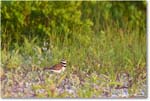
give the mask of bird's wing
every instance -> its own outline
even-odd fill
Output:
[[[62,66],[62,64],[56,64],[56,65],[49,67],[44,67],[44,70],[59,70]]]
[[[49,69],[58,70],[62,68],[62,64],[57,64],[53,66]]]

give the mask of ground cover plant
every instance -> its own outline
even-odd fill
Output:
[[[146,2],[142,1],[137,2],[135,1],[118,2],[106,1],[101,2],[97,1],[1,1],[1,65],[0,69],[1,89],[1,97],[4,98],[138,98],[147,98],[147,81],[146,58]],[[59,74],[44,70],[44,67],[51,66],[61,61],[63,59],[67,60],[67,66],[65,71]]]

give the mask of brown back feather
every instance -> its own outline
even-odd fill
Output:
[[[64,66],[61,64],[57,64],[51,67],[45,67],[44,70],[53,70],[51,69],[55,70],[58,70],[62,67]]]

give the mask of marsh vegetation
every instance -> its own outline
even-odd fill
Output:
[[[64,1],[66,2],[58,1],[18,1],[2,1],[1,4],[1,78],[1,92],[3,98],[69,98],[67,97],[76,98],[120,98],[124,97],[126,98],[147,97],[147,88],[146,77],[147,73],[146,68],[146,2],[142,1],[137,2],[133,1],[122,2],[102,1],[104,2],[92,1]],[[41,70],[46,66],[51,66],[57,63],[63,58],[67,60],[67,68],[63,73],[57,74]]]

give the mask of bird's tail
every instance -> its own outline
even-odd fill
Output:
[[[51,70],[51,67],[44,67],[43,70]]]

